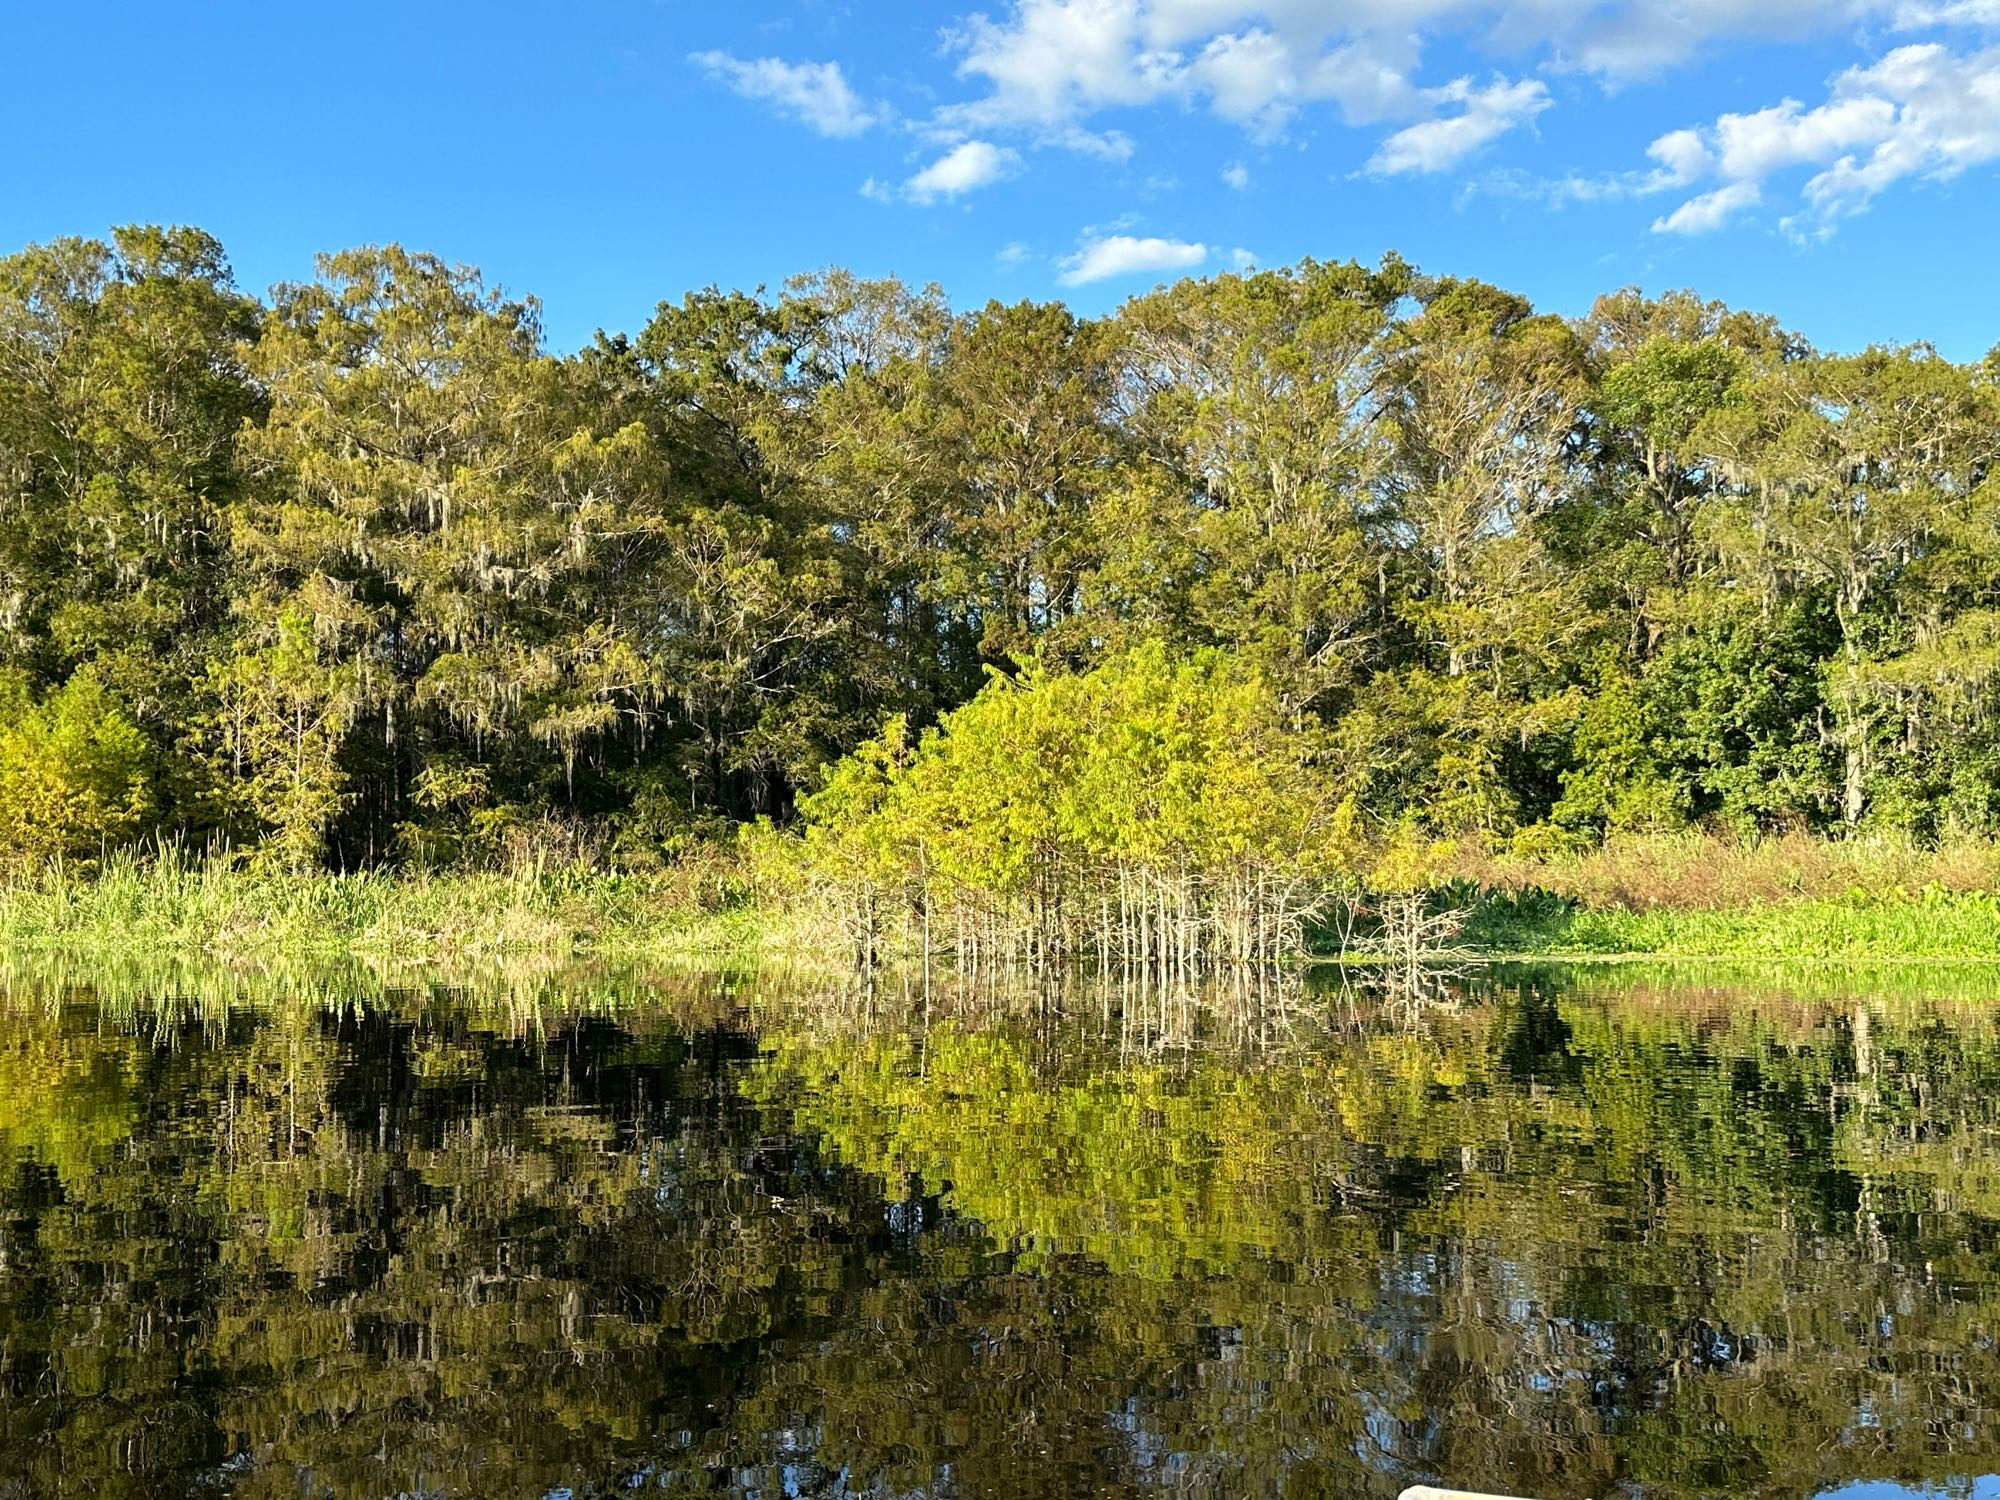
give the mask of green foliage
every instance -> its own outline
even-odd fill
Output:
[[[1075,675],[1032,663],[1014,678],[996,676],[977,697],[913,741],[903,720],[830,772],[821,790],[803,799],[805,868],[848,908],[870,946],[883,918],[948,931],[955,950],[968,956],[978,944],[1020,946],[1031,956],[1085,951],[1177,963],[1226,954],[1245,961],[1291,950],[1327,886],[1353,859],[1329,780],[1311,764],[1315,739],[1294,729],[1263,674],[1240,658],[1211,647],[1180,660],[1150,642]]]
[[[37,703],[18,673],[0,677],[0,869],[32,873],[55,862],[92,863],[107,850],[125,846],[153,826],[153,769],[149,741],[92,673],[85,670]]]
[[[343,250],[262,304],[236,290],[220,246],[195,229],[123,227],[106,242],[61,240],[0,259],[0,663],[38,696],[88,671],[147,741],[153,808],[109,839],[160,831],[292,869],[490,864],[554,827],[607,864],[654,870],[756,818],[786,826],[822,776],[899,716],[914,754],[928,729],[1017,671],[1046,700],[1151,646],[1178,660],[1220,650],[1321,766],[1350,827],[1505,845],[1683,824],[1984,837],[2000,829],[2000,719],[1993,712],[2000,589],[2000,383],[1921,346],[1824,355],[1762,318],[1682,293],[1615,292],[1571,322],[1479,280],[1426,276],[1396,257],[1184,279],[1097,319],[1032,302],[954,312],[940,291],[828,269],[765,294],[706,289],[570,356],[545,349],[536,302],[489,287],[476,270],[394,245]],[[1021,763],[993,756],[980,785],[1035,813],[930,806],[943,880],[1021,900],[1050,836],[1096,860],[1159,859],[1069,828]],[[1057,740],[1020,727],[1048,779],[1084,772]],[[1115,788],[1096,801],[1162,829],[1182,812],[1133,807]],[[901,833],[872,855],[906,868],[912,844]],[[962,823],[1002,841],[977,857]]]
[[[1551,821],[1561,827],[1594,833],[1657,830],[1683,826],[1692,810],[1692,794],[1684,774],[1661,763],[1661,740],[1670,731],[1655,703],[1644,694],[1640,683],[1625,675],[1621,664],[1608,653],[1599,662],[1591,694],[1570,738],[1571,766],[1562,775],[1563,795],[1551,811]]]

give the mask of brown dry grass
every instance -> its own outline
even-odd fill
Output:
[[[2000,890],[2000,844],[1968,841],[1931,849],[1906,839],[1871,836],[1838,841],[1802,834],[1775,836],[1747,844],[1698,834],[1618,836],[1591,852],[1536,858],[1464,848],[1453,862],[1452,874],[1499,890],[1547,889],[1597,909],[1650,910],[1728,910],[1860,894],[1878,897],[1933,888],[1959,892]]]

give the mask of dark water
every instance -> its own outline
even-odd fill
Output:
[[[1741,983],[1540,970],[1477,976],[1440,1004],[1350,992],[1188,1006],[1147,997],[932,998],[929,1009],[707,977],[413,993],[293,976],[231,995],[183,980],[12,980],[0,1006],[0,1495],[1390,1496],[1419,1479],[1542,1497],[1999,1495],[2000,1447],[2000,1041],[1995,980]]]

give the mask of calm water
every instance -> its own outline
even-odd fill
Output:
[[[843,998],[780,982],[539,980],[450,992],[386,992],[352,975],[227,980],[88,974],[0,982],[0,1495],[1388,1496],[1422,1478],[1542,1497],[1999,1495],[2000,1320],[2000,979],[1770,984],[1524,969],[1480,976],[1427,1003],[1349,991],[1189,1005],[1148,996]]]

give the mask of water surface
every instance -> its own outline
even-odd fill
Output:
[[[1999,1494],[2000,1290],[2000,1038],[1990,977],[1764,978],[1519,968],[1472,976],[1424,999],[1328,986],[1259,996],[855,994],[827,984],[705,975],[593,977],[392,988],[363,976],[117,976],[88,970],[0,982],[0,1496],[1390,1496],[1419,1479],[1542,1497]]]

